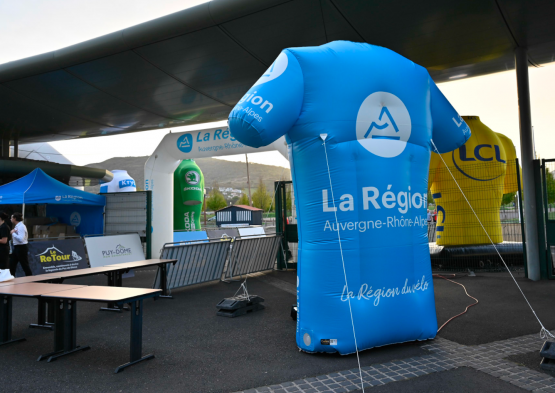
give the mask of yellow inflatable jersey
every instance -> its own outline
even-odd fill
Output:
[[[500,216],[500,210],[503,194],[514,192],[518,190],[516,175],[516,152],[512,141],[504,135],[496,133],[482,123],[478,116],[462,116],[472,133],[468,141],[457,150],[441,155],[487,231],[494,243],[502,243],[503,237]],[[463,245],[490,244],[489,240],[439,155],[432,153],[429,175],[428,187],[431,191],[437,206],[436,240],[438,245],[448,246]]]

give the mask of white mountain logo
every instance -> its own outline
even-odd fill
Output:
[[[53,245],[53,246],[48,248],[42,253],[36,255],[39,259],[41,263],[55,262],[60,261],[72,262],[73,261],[80,261],[82,258],[74,251],[72,251],[72,255],[64,253]]]

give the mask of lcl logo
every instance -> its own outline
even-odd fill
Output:
[[[477,161],[475,160],[484,161],[492,161],[494,157],[486,157],[482,156],[481,150],[487,148],[491,150],[492,149],[492,145],[486,144],[479,144],[474,149],[474,156],[477,158],[467,157],[466,145],[461,146],[459,149],[459,157],[461,161]],[[501,163],[506,163],[506,161],[502,160],[500,151],[500,147],[497,145],[493,145],[493,148],[495,152],[495,160]]]
[[[459,160],[462,162],[470,162],[474,161],[489,162],[494,160],[497,162],[504,164],[507,162],[501,158],[501,153],[499,145],[481,144],[474,147],[474,157],[469,157],[467,154],[466,145],[461,146],[458,150],[459,152]],[[490,181],[495,179],[501,176],[502,174],[496,176],[491,178],[481,179],[471,176],[461,169],[457,164],[455,157],[455,150],[452,153],[452,159],[455,166],[457,170],[465,176],[471,179],[478,181]]]

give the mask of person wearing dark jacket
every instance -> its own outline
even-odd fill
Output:
[[[11,238],[9,222],[9,216],[4,212],[0,212],[0,269],[9,269],[9,242]]]

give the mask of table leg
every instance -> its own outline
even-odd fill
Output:
[[[166,298],[173,299],[173,296],[172,296],[168,294],[167,281],[167,264],[161,264],[160,266],[159,264],[160,272],[160,285],[162,290],[162,294],[158,297],[162,298]]]
[[[116,368],[115,373],[118,373],[128,367],[145,360],[153,359],[155,355],[151,354],[142,356],[142,327],[143,305],[142,299],[131,303],[131,321],[130,344],[130,362],[122,365]]]
[[[47,300],[48,312],[48,317],[46,323],[46,324],[50,325],[54,325],[55,317],[55,301],[53,300]]]
[[[108,273],[108,286],[121,287],[122,285],[122,275],[121,271],[114,271]],[[124,307],[119,307],[115,302],[109,302],[106,307],[101,307],[99,311],[106,311],[117,312],[121,313],[123,309],[127,309]]]
[[[38,361],[48,358],[47,362],[51,362],[60,357],[68,355],[73,353],[90,349],[90,346],[76,346],[76,318],[77,314],[76,301],[70,300],[62,300],[60,299],[55,301],[55,318],[54,341],[54,352],[39,356]]]
[[[0,298],[0,346],[3,345],[16,342],[25,341],[25,338],[16,339],[12,339],[12,296],[1,295]]]
[[[51,357],[56,354],[62,353],[64,349],[64,314],[62,310],[63,306],[63,300],[54,300],[51,304],[54,314],[54,351],[43,355],[40,355],[37,361],[40,361]]]
[[[49,330],[53,330],[53,326],[47,323],[47,301],[42,298],[38,298],[38,315],[36,324],[30,324],[29,327],[32,328],[44,329]],[[50,316],[51,305],[49,305],[48,310],[49,311],[48,315]],[[48,319],[51,321],[53,319]]]
[[[123,287],[123,276],[124,272],[122,271],[117,271],[115,272],[116,282],[116,286],[119,287]],[[130,310],[129,307],[128,307],[124,304],[120,305],[117,304],[113,305],[117,308],[128,311]],[[127,273],[129,270],[126,271],[126,272]]]

